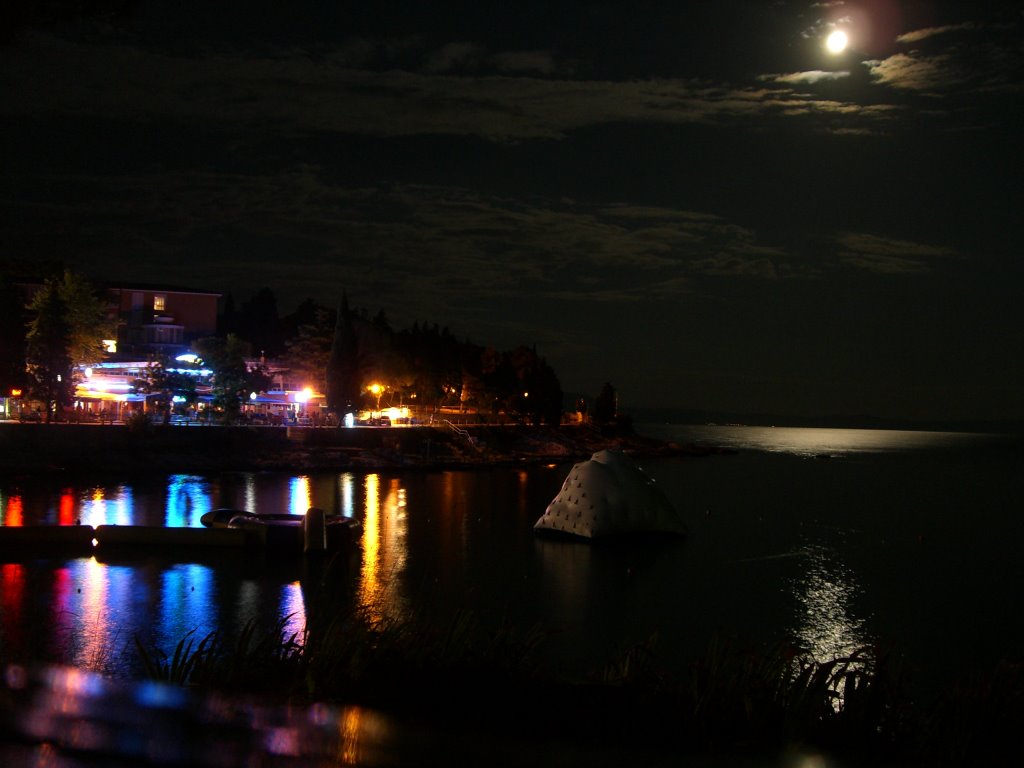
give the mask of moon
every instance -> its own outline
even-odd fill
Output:
[[[849,41],[848,36],[843,30],[837,29],[830,33],[826,41],[826,47],[831,53],[836,54],[842,53],[846,48]]]

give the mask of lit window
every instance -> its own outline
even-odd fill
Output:
[[[154,295],[153,306],[154,311],[165,311],[166,296],[162,295]]]

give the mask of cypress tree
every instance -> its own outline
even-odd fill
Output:
[[[359,396],[358,363],[358,346],[347,299],[347,294],[343,293],[341,304],[338,311],[327,370],[327,404],[329,409],[340,415],[352,411]]]

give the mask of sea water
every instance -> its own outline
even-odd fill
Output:
[[[1013,438],[950,433],[663,425],[639,425],[642,434],[726,450],[638,461],[688,522],[689,536],[680,539],[592,543],[537,538],[531,527],[563,483],[571,464],[469,470],[314,473],[235,473],[87,481],[0,480],[0,521],[4,524],[133,524],[197,526],[203,512],[222,505],[262,512],[301,512],[313,505],[361,520],[363,537],[351,561],[325,575],[251,560],[176,562],[146,557],[108,561],[7,556],[0,566],[0,649],[4,658],[35,657],[126,677],[140,673],[135,639],[170,652],[186,633],[230,632],[249,621],[282,622],[288,632],[301,632],[314,610],[360,607],[371,615],[445,622],[469,612],[482,627],[504,625],[541,633],[540,665],[577,679],[596,674],[640,644],[666,669],[679,668],[703,652],[714,637],[758,648],[791,641],[823,661],[869,645],[903,655],[918,679],[989,668],[1001,658],[1018,658],[1024,629],[1017,593],[1024,571],[1017,550],[1021,542],[1024,489],[1020,443]]]

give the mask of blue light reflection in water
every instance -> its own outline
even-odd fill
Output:
[[[310,485],[310,480],[308,476],[303,475],[292,478],[289,483],[289,513],[295,515],[305,515],[310,507],[313,506]]]
[[[208,566],[196,564],[178,564],[167,569],[162,574],[160,588],[160,625],[163,634],[171,638],[180,638],[193,631],[201,638],[217,628],[217,595],[213,570]]]
[[[211,509],[208,483],[204,478],[193,475],[174,474],[168,478],[165,524],[168,527],[201,527],[201,516]]]
[[[304,598],[300,583],[296,581],[282,586],[279,598],[280,612],[282,623],[282,633],[285,639],[295,636],[301,641],[306,625],[306,612]]]

